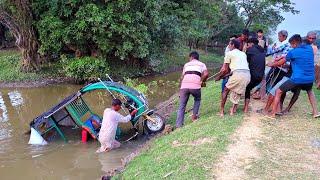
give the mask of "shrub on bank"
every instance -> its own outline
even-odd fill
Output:
[[[110,68],[109,67],[108,63],[104,60],[99,58],[91,57],[83,57],[79,58],[75,58],[67,59],[62,60],[67,62],[63,64],[65,64],[64,69],[67,76],[70,77],[74,78],[80,81],[87,81],[94,80],[100,77],[104,77],[106,73],[108,73]]]

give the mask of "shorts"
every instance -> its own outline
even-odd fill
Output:
[[[275,96],[276,90],[280,88],[281,85],[285,83],[285,82],[289,80],[289,78],[285,76],[285,77],[282,78],[276,85],[271,88],[271,90],[269,90],[269,93],[273,96]]]
[[[303,90],[308,91],[312,90],[313,84],[314,83],[302,84],[296,84],[291,80],[290,79],[288,80],[279,87],[280,90],[284,92],[286,92],[290,90]]]

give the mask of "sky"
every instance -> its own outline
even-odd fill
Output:
[[[295,3],[295,9],[300,11],[300,13],[295,15],[294,15],[290,13],[284,13],[282,14],[285,19],[277,28],[277,32],[283,29],[288,31],[289,35],[289,37],[294,34],[300,34],[301,36],[305,36],[309,31],[316,30],[320,30],[320,21],[319,17],[320,5],[320,0],[293,0],[291,1]],[[273,38],[277,37],[277,33],[276,33]]]

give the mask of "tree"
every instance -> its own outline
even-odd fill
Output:
[[[4,47],[4,45],[6,37],[5,36],[6,30],[5,26],[1,23],[0,24],[0,49]]]
[[[67,49],[68,51],[79,52],[78,55],[83,56],[95,54],[97,51],[102,56],[106,57],[110,60],[117,60],[130,61],[136,59],[145,59],[155,47],[151,45],[156,41],[161,41],[162,35],[155,35],[155,33],[167,35],[172,32],[166,30],[165,21],[173,21],[163,14],[162,9],[165,5],[162,1],[156,0],[106,1],[85,1],[81,0],[67,1],[60,0],[54,1],[50,1],[34,0],[34,12],[38,20],[36,23],[39,33],[39,39],[41,43],[40,52],[44,54],[50,53],[61,54],[63,50]],[[171,41],[166,41],[167,45],[170,46]]]
[[[0,0],[0,22],[6,26],[11,31],[15,38],[17,47],[21,50],[22,54],[22,62],[21,69],[26,72],[35,71],[39,70],[40,57],[38,53],[38,49],[39,45],[36,33],[36,30],[33,24],[34,23],[32,10],[31,7],[31,2],[28,0]]]
[[[281,12],[290,12],[294,14],[299,13],[299,11],[295,10],[294,7],[295,3],[294,3],[289,0],[239,0],[235,1],[231,1],[231,4],[235,4],[239,11],[241,16],[244,18],[245,22],[245,28],[249,28],[253,26],[267,30],[271,28],[275,29],[277,25],[281,23],[284,19],[281,15]]]
[[[200,45],[207,47],[207,44],[211,42],[211,40],[225,39],[232,33],[239,32],[242,27],[242,21],[238,15],[237,10],[234,5],[226,3],[224,0],[201,0],[197,1],[187,0],[182,1],[175,1],[178,5],[176,10],[172,11],[177,14],[182,24],[182,30],[184,33],[184,37],[188,43],[190,48],[199,48]]]

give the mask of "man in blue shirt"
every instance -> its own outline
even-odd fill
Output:
[[[320,116],[318,113],[316,99],[314,94],[312,90],[313,83],[315,79],[314,68],[314,57],[313,50],[311,46],[306,44],[302,44],[302,40],[301,36],[296,34],[291,37],[289,41],[293,50],[289,51],[286,57],[286,61],[291,63],[292,70],[292,74],[290,78],[280,86],[280,87],[276,92],[276,94],[272,110],[271,117],[275,117],[280,101],[281,95],[286,92],[290,90],[303,90],[307,91],[310,103],[312,107],[313,116],[316,118]]]

